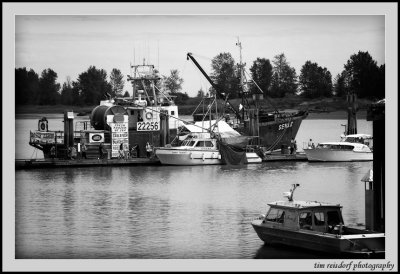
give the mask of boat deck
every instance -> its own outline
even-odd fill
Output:
[[[133,158],[129,159],[74,159],[70,160],[62,159],[15,159],[15,169],[32,169],[45,168],[68,167],[78,167],[101,166],[127,166],[150,165],[159,165],[161,164],[159,160],[155,158]],[[301,153],[293,154],[289,154],[273,153],[267,155],[263,161],[263,162],[276,161],[307,161],[306,155]]]
[[[287,154],[283,154],[279,152],[274,152],[270,154],[266,154],[264,160],[263,158],[263,162],[276,161],[306,161],[308,160],[306,155],[305,153]]]
[[[68,167],[79,167],[102,166],[125,166],[148,165],[160,165],[160,161],[158,159],[140,158],[134,158],[130,159],[75,159],[71,160],[57,159],[17,159],[15,162],[15,169],[30,169],[45,168]]]

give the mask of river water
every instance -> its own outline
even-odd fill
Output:
[[[320,163],[298,162],[268,162],[260,164],[253,164],[238,168],[223,166],[201,166],[175,167],[167,166],[59,168],[55,169],[19,170],[15,171],[15,258],[36,259],[128,259],[240,259],[263,258],[269,259],[288,258],[329,258],[329,255],[278,246],[264,246],[250,224],[252,219],[266,212],[268,202],[285,199],[281,194],[290,189],[292,183],[300,184],[295,193],[295,199],[340,203],[343,207],[344,222],[348,225],[365,225],[364,184],[360,180],[372,166],[372,162]],[[315,143],[338,140],[344,129],[340,124],[346,124],[346,120],[317,120],[305,119],[297,135],[299,150],[311,137]],[[20,159],[43,156],[28,145],[29,130],[37,128],[38,117],[29,116],[16,118],[16,158]],[[63,129],[61,115],[47,115],[50,130]],[[372,123],[359,118],[358,132],[372,134]]]

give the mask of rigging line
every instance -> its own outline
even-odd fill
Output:
[[[35,147],[32,153],[31,158],[32,159],[33,159],[33,155],[36,151],[36,147]]]
[[[154,85],[155,89],[159,91],[159,93],[165,97],[169,102],[172,102],[172,100],[169,100],[171,99],[167,97],[164,93],[164,92],[159,89],[158,88],[156,85]]]
[[[281,140],[288,128],[285,128],[282,132],[274,142],[267,150],[268,151],[272,151]]]
[[[184,123],[185,124],[187,124],[195,126],[208,131],[210,130],[197,125],[194,125],[196,124],[188,121],[186,121],[184,120],[176,117],[169,114],[163,113],[163,114],[168,116],[169,117],[180,121]],[[137,104],[133,104],[133,106],[138,107],[142,107],[144,109],[149,109],[154,112],[158,113],[162,113],[161,112],[154,109],[146,106],[146,107],[141,106]]]
[[[245,69],[244,71],[248,76],[249,78],[256,86],[263,94],[264,92],[258,85],[251,77]],[[273,103],[269,100],[267,96],[265,97],[266,99],[271,105],[274,109],[277,114],[279,114],[279,112]]]

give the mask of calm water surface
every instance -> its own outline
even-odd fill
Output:
[[[292,182],[302,185],[295,191],[295,199],[330,202],[343,204],[344,223],[354,225],[365,223],[364,203],[364,183],[359,180],[372,166],[372,162],[334,163],[282,162],[272,162],[244,166],[240,168],[216,166],[172,167],[168,166],[146,167],[115,167],[65,168],[42,170],[18,170],[15,175],[16,203],[16,258],[113,258],[194,259],[303,258],[330,258],[326,255],[276,246],[264,246],[249,223],[252,219],[266,212],[268,202],[284,199],[282,193],[289,190]],[[344,128],[340,126],[346,120],[304,120],[297,137],[299,148],[311,137],[315,142],[338,140]],[[29,130],[37,127],[36,119],[16,119],[16,158],[30,158],[36,153],[28,144]],[[60,116],[48,117],[50,129],[62,129],[63,125]],[[372,134],[372,123],[359,119],[359,132]]]

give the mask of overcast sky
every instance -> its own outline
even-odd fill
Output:
[[[211,59],[221,52],[229,52],[239,62],[239,49],[235,44],[239,36],[243,48],[242,56],[248,70],[257,57],[272,59],[276,54],[284,53],[290,65],[295,68],[298,75],[303,64],[308,60],[327,68],[334,77],[343,70],[344,65],[352,54],[362,51],[368,51],[379,66],[385,62],[385,17],[381,15],[141,15],[85,15],[81,16],[61,15],[16,15],[15,20],[15,64],[17,68],[24,67],[33,69],[40,75],[43,69],[52,68],[58,75],[58,82],[63,83],[69,75],[74,82],[80,73],[84,72],[92,65],[106,70],[108,75],[113,68],[118,68],[125,76],[130,73],[130,63],[143,63],[143,59],[159,68],[162,75],[169,75],[170,70],[178,69],[184,82],[182,91],[194,97],[200,88],[207,89],[211,87],[191,61],[186,61],[186,53],[191,51],[206,71],[210,73]],[[125,89],[131,91],[130,85],[126,84]]]

